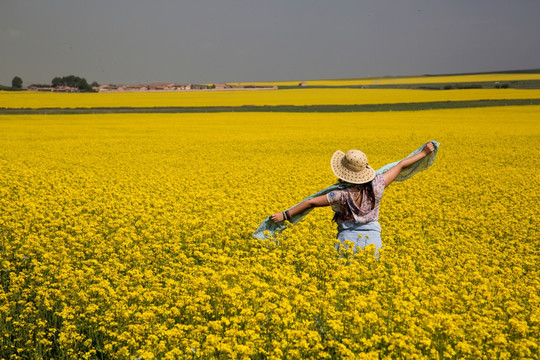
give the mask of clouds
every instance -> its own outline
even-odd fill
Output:
[[[143,0],[95,0],[86,2],[67,0],[4,0],[0,17],[0,48],[2,52],[0,71],[0,84],[5,84],[17,73],[36,82],[45,82],[55,76],[75,74],[100,83],[191,82],[238,82],[406,75],[505,70],[540,67],[540,48],[530,45],[538,42],[540,2],[536,0],[522,0],[519,7],[506,0],[447,1],[415,0],[400,3],[393,0],[340,0],[333,2],[318,0],[157,0],[150,2]]]

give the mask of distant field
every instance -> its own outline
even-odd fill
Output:
[[[425,83],[423,84],[447,83],[482,82],[498,81],[501,82],[530,80],[540,80],[540,73],[523,74],[519,73],[514,74],[485,74],[463,75],[427,76],[403,77],[389,77],[371,78],[349,79],[306,80],[287,81],[267,82],[276,85],[290,86],[291,85],[297,85],[301,82],[305,82],[309,85],[318,86],[322,85],[329,86],[373,85],[389,85]]]
[[[521,90],[515,89],[480,89],[435,91],[400,89],[311,89],[272,90],[266,91],[231,91],[140,93],[61,93],[39,92],[0,92],[0,108],[42,108],[55,107],[61,108],[124,107],[164,107],[179,106],[190,107],[233,106],[253,105],[257,106],[268,105],[272,106],[281,105],[322,105],[389,104],[417,102],[463,101],[478,100],[521,99],[540,99],[540,89]]]

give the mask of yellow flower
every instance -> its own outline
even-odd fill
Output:
[[[0,352],[6,358],[136,359],[219,358],[365,358],[535,358],[539,347],[538,201],[540,174],[537,167],[539,126],[537,106],[502,107],[404,112],[356,113],[244,113],[64,115],[0,115],[0,322],[3,328]],[[326,161],[336,149],[362,148],[375,168],[395,160],[433,137],[443,144],[433,168],[403,183],[395,183],[386,189],[380,207],[383,247],[377,260],[373,244],[354,254],[350,240],[336,252],[336,230],[330,207],[315,209],[301,222],[272,239],[260,241],[250,235],[267,215],[283,210],[335,181]],[[85,106],[172,106],[268,104],[367,103],[497,98],[538,98],[538,90],[492,91],[488,89],[430,92],[417,90],[322,89],[178,94],[42,94],[0,92],[0,101],[10,107]]]

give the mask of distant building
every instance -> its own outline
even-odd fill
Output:
[[[117,86],[113,85],[103,85],[99,86],[98,92],[104,92],[113,91],[117,91]]]
[[[79,89],[74,87],[64,86],[57,86],[59,87],[54,87],[53,90],[55,92],[72,93],[79,92]]]
[[[175,84],[173,83],[153,83],[148,85],[148,90],[153,91],[160,91],[171,90],[175,90]]]
[[[252,85],[248,84],[236,85],[232,85],[224,83],[216,83],[211,85],[205,84],[185,84],[163,83],[153,83],[146,85],[102,85],[93,89],[99,92],[134,92],[157,91],[174,91],[197,90],[273,90],[277,89],[277,86],[271,85]]]
[[[27,91],[52,91],[52,88],[48,87],[44,87],[32,86],[32,85],[27,87]],[[43,89],[48,89],[46,90],[41,90]]]
[[[215,84],[214,85],[214,89],[219,90],[223,90],[229,88],[230,88],[232,87],[224,83],[217,83]]]
[[[191,88],[191,84],[175,84],[174,86],[175,90],[190,90]]]
[[[149,88],[145,85],[122,85],[117,88],[118,91],[132,92],[136,92],[147,91],[148,89]]]

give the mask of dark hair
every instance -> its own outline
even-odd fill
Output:
[[[373,188],[373,184],[371,180],[370,182],[363,184],[362,184],[367,190],[368,195],[371,201],[371,209],[373,210],[375,207],[376,199],[375,201],[375,196]]]
[[[350,188],[356,187],[357,188],[365,188],[369,199],[371,203],[371,209],[372,211],[375,207],[376,202],[373,187],[373,180],[369,182],[362,184],[355,184],[344,181],[340,179],[338,179],[339,184],[340,183],[344,183],[351,184]],[[332,221],[337,222],[339,218],[340,218],[342,214],[337,212],[333,215]]]
[[[376,199],[375,201],[375,196],[373,188],[373,180],[369,181],[369,182],[361,184],[353,184],[355,185],[350,187],[355,187],[359,188],[361,187],[366,189],[368,195],[371,202],[371,209],[373,210],[375,207]],[[338,182],[341,183],[350,183],[348,182],[338,178]]]

